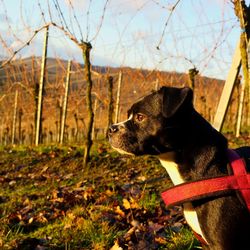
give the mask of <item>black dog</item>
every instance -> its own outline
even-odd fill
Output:
[[[228,163],[227,150],[227,141],[223,135],[215,130],[202,116],[195,111],[192,104],[193,94],[192,90],[188,88],[180,88],[162,87],[159,91],[152,93],[133,105],[128,112],[128,120],[111,126],[109,132],[109,138],[111,146],[122,153],[137,155],[149,154],[158,156],[162,164],[166,169],[175,185],[185,182],[220,176],[228,175],[227,167]],[[190,203],[184,203],[184,215],[188,223],[195,232],[202,236],[206,244],[203,245],[203,249],[223,250],[245,250],[250,249],[250,214],[245,205],[240,200],[236,192],[232,194],[214,198],[206,198]],[[250,148],[241,148],[238,153],[247,152]]]

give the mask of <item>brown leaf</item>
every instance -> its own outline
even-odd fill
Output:
[[[125,218],[126,215],[125,214],[121,209],[120,206],[117,206],[115,209],[115,213],[117,213],[119,215],[123,218]]]
[[[156,236],[155,238],[155,242],[161,245],[163,245],[167,244],[167,242],[166,238],[160,236]]]
[[[71,212],[68,212],[67,214],[67,218],[68,217],[72,220],[73,220],[77,217]]]
[[[34,217],[32,217],[28,220],[28,224],[30,224],[34,221]]]
[[[128,241],[129,241],[133,233],[134,233],[136,229],[137,228],[134,227],[130,228],[124,236],[125,240]]]
[[[112,250],[123,250],[123,248],[119,246],[118,242],[116,241],[114,245],[109,249]]]
[[[160,224],[151,222],[149,222],[149,229],[155,233],[156,233],[162,229],[164,228],[164,226]]]
[[[46,172],[49,166],[47,165],[48,166],[44,166],[41,172],[42,173]]]
[[[17,214],[16,216],[21,222],[22,218],[22,215],[21,214]]]
[[[107,189],[105,193],[108,197],[112,197],[110,196],[114,195],[114,191],[112,191],[109,189]]]
[[[134,209],[139,208],[139,206],[137,202],[131,197],[130,196],[130,201],[128,201],[128,200],[124,198],[123,201],[123,205],[125,209],[132,209],[130,208]]]
[[[123,201],[123,205],[125,209],[130,209],[131,207],[130,202],[126,199],[124,197]]]
[[[36,219],[37,221],[42,223],[46,223],[49,221],[47,219],[41,211]]]
[[[140,224],[139,221],[135,220],[132,220],[130,223],[132,226],[136,228],[139,227]]]
[[[86,201],[90,200],[93,196],[94,194],[94,189],[91,187],[90,187],[84,192],[83,196]]]

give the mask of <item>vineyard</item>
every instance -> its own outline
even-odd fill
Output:
[[[1,109],[1,138],[0,143],[4,145],[10,145],[14,136],[14,144],[18,144],[31,145],[35,143],[36,109],[36,105],[35,90],[39,75],[41,58],[28,58],[17,62],[7,67],[1,85],[1,89],[3,93]],[[132,104],[141,97],[160,87],[165,85],[172,86],[188,86],[189,78],[188,74],[162,72],[158,71],[153,72],[129,68],[115,68],[93,67],[93,104],[95,116],[94,121],[93,138],[104,138],[106,130],[108,126],[108,110],[109,106],[108,85],[108,80],[111,75],[114,87],[113,94],[115,100],[117,96],[117,88],[120,74],[122,76],[120,100],[118,116],[118,120],[124,120],[127,115],[127,111]],[[43,126],[42,133],[42,143],[47,144],[60,142],[60,132],[62,117],[63,102],[65,93],[65,84],[67,76],[67,62],[65,61],[48,58],[44,92],[43,116],[42,119]],[[64,143],[81,143],[84,139],[86,135],[86,122],[88,118],[87,114],[85,96],[86,98],[86,82],[84,81],[83,66],[72,61],[70,73],[67,113],[64,136]],[[211,122],[219,99],[217,93],[221,93],[223,85],[223,81],[204,77],[197,77],[196,81],[197,91],[196,103],[197,109]],[[208,95],[208,91],[211,86],[216,90],[213,95]],[[230,116],[231,120],[235,119],[235,109],[232,108]],[[16,115],[15,127],[13,131],[13,118]],[[15,104],[15,98],[16,92],[18,93],[16,105]],[[117,103],[113,100],[113,107]]]
[[[80,19],[75,1],[68,1],[69,14],[62,11],[63,6],[56,0],[44,7],[39,1],[33,6],[41,16],[43,25],[35,28],[28,21],[27,11],[22,3],[18,12],[27,34],[23,39],[14,32],[15,27],[11,21],[10,11],[6,3],[2,0],[3,13],[2,17],[5,23],[6,31],[19,45],[14,49],[1,34],[2,52],[2,58],[0,72],[0,112],[1,116],[0,131],[0,145],[25,145],[77,143],[85,143],[91,145],[92,139],[105,139],[107,128],[111,123],[123,120],[127,116],[126,112],[133,102],[162,86],[190,86],[195,92],[194,104],[197,110],[208,120],[212,123],[216,112],[224,84],[224,80],[220,80],[222,74],[214,74],[214,77],[204,75],[210,62],[214,60],[222,44],[231,42],[225,38],[235,27],[234,23],[229,30],[230,23],[234,20],[226,21],[222,15],[224,21],[220,23],[222,40],[215,43],[198,67],[194,60],[186,56],[184,50],[180,60],[176,54],[176,59],[189,64],[184,73],[177,69],[164,70],[159,67],[147,69],[140,65],[134,67],[121,65],[117,66],[96,66],[91,62],[92,54],[95,49],[93,43],[105,28],[105,17],[109,19],[113,10],[108,0],[103,2],[99,25],[94,36],[89,20],[93,17],[90,9],[96,6],[90,1],[88,10],[85,5],[86,17],[86,39],[84,39],[83,29],[80,25]],[[236,133],[236,119],[240,119],[242,134],[249,129],[249,97],[248,76],[246,72],[247,62],[242,65],[242,71],[235,81],[233,92],[224,124],[225,131]],[[50,49],[54,50],[55,36],[60,34],[67,46],[71,42],[77,49],[78,59],[81,54],[80,60],[74,60],[74,55],[67,61],[57,56],[51,56]],[[170,11],[156,49],[161,51],[167,26],[173,27],[171,21],[181,1],[164,6],[162,2],[152,1],[157,6]],[[37,35],[42,43],[40,49],[42,56],[31,55],[24,57],[22,52],[36,46]],[[143,12],[148,4],[138,1],[135,13]],[[237,10],[237,0],[234,5],[235,9],[235,18],[239,20],[241,26],[246,24]],[[166,60],[173,60],[174,56],[170,53],[168,58],[163,59],[162,63]],[[212,30],[213,24],[203,22],[204,27],[208,26]],[[201,12],[203,5],[192,6],[194,9],[199,7]],[[247,7],[243,5],[244,9],[247,14]],[[226,4],[221,8],[227,8]],[[246,98],[242,98],[244,92]],[[90,34],[94,37],[89,38]]]

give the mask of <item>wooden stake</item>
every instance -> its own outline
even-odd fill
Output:
[[[94,108],[93,113],[94,111],[94,117],[95,119],[93,120],[92,135],[92,142],[95,138],[95,128],[96,118],[97,116],[96,117],[97,105],[97,101],[98,101],[96,97],[94,103]]]
[[[236,137],[239,137],[240,135],[240,131],[242,118],[243,110],[244,99],[245,89],[245,81],[243,81],[242,84],[240,93],[240,97],[238,111],[237,119],[236,130]]]
[[[19,144],[22,144],[22,121],[23,111],[20,107],[18,114],[18,138]]]
[[[248,107],[247,106],[248,109],[248,113],[247,122],[246,123],[249,128],[250,126],[250,84],[246,87],[249,87],[247,89],[248,99],[248,103],[247,101]],[[250,134],[250,131],[249,132]]]
[[[0,133],[0,144],[3,145],[3,119],[1,119]],[[3,115],[0,116],[3,117]]]
[[[159,79],[157,78],[155,82],[155,91],[158,91],[159,89]]]
[[[241,64],[240,42],[238,42],[233,58],[232,64],[225,83],[220,100],[218,105],[213,124],[214,128],[218,130],[219,131],[221,131],[222,127],[225,117],[229,104],[233,90],[234,85],[239,73],[240,68]]]
[[[116,100],[115,117],[115,119],[114,123],[117,123],[118,121],[119,116],[120,104],[120,95],[121,89],[122,77],[122,73],[120,70],[118,80],[117,97]]]
[[[17,104],[18,96],[18,92],[16,89],[15,96],[14,108],[13,117],[12,131],[12,135],[11,144],[14,145],[15,143],[15,138],[16,130],[16,126],[17,110]]]
[[[47,52],[48,38],[49,30],[49,26],[47,26],[45,32],[44,45],[43,49],[43,53],[41,65],[41,71],[39,87],[38,102],[37,112],[36,131],[35,145],[37,146],[40,142],[40,138],[42,121],[42,115],[43,97],[44,86],[45,72],[46,62]]]
[[[68,61],[67,74],[65,86],[65,92],[63,106],[62,116],[61,125],[61,129],[60,133],[61,131],[60,138],[60,144],[63,144],[64,134],[65,128],[65,124],[67,112],[68,93],[69,88],[70,76],[71,64],[71,60]]]
[[[105,135],[106,133],[106,138],[108,138],[108,131],[111,124],[112,126],[113,122],[113,110],[114,112],[113,107],[113,77],[111,76],[109,76],[107,80],[108,82],[108,102],[109,100],[108,107],[108,122],[106,131]]]

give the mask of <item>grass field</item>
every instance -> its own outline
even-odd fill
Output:
[[[199,244],[186,225],[179,206],[167,210],[160,197],[161,191],[172,185],[166,173],[159,163],[157,159],[148,156],[135,158],[122,156],[111,150],[107,144],[99,142],[93,145],[91,162],[86,170],[82,166],[83,148],[78,146],[58,147],[54,146],[33,148],[20,147],[10,148],[1,148],[0,153],[0,249],[110,249],[114,250],[123,249],[184,249],[200,249]],[[246,143],[249,138],[242,138],[237,141],[230,141],[230,146],[242,145]]]

